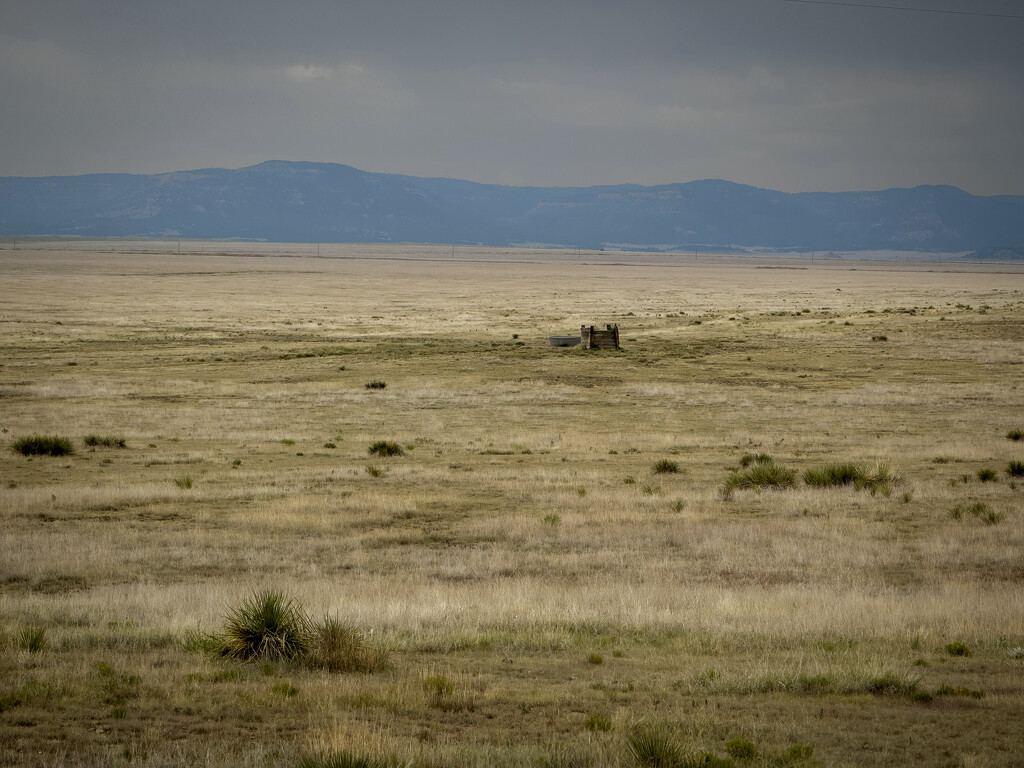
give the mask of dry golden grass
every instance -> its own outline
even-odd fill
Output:
[[[263,245],[257,253],[149,254],[0,251],[0,648],[0,763],[15,765],[297,765],[301,756],[343,751],[417,766],[630,765],[627,736],[638,723],[668,728],[682,749],[726,755],[726,742],[739,736],[758,744],[757,765],[1013,765],[1023,750],[1024,578],[1023,485],[1001,471],[1023,449],[1004,435],[1023,426],[1024,273],[980,268],[832,263],[808,269],[765,269],[766,261],[643,265],[635,255],[582,269],[574,253],[512,253],[523,261],[500,263],[503,252],[465,249],[453,264],[443,248],[334,246],[330,258],[280,257]],[[315,616],[334,615],[391,651],[391,668],[371,675],[225,662],[202,648],[234,606],[261,587],[283,590]],[[719,491],[744,454],[765,452],[798,472],[829,462],[890,463],[903,480],[872,492],[851,487]],[[619,322],[625,350],[601,353],[550,348],[546,337],[590,323]],[[25,458],[7,447],[26,434],[63,434],[76,442],[74,456]],[[34,653],[18,645],[23,627],[44,627],[47,647]],[[371,457],[367,448],[378,439],[401,443],[405,456]],[[124,436],[126,449],[84,446],[88,434]],[[949,511],[980,502],[997,522]],[[814,747],[810,761],[788,751],[797,742]],[[679,473],[655,473],[662,458],[679,464]],[[980,482],[984,467],[1000,471],[997,482]],[[965,657],[945,651],[955,641],[970,649]]]

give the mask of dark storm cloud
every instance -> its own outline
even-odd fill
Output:
[[[236,167],[271,158],[338,161],[373,170],[523,184],[657,183],[715,177],[788,190],[873,188],[949,182],[979,193],[1024,192],[1021,126],[1024,115],[1024,21],[805,4],[773,0],[699,0],[692,2],[293,2],[27,2],[7,0],[0,11],[0,175],[117,171],[147,172],[214,165]],[[926,0],[929,7],[1015,13],[1021,8],[1013,1]]]

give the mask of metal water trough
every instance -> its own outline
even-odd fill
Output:
[[[550,345],[554,347],[571,347],[581,344],[581,336],[576,336],[553,336],[549,337]]]

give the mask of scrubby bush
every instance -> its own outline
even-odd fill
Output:
[[[368,453],[372,455],[377,455],[382,457],[399,456],[404,455],[404,450],[398,442],[381,440],[371,444],[368,449]]]
[[[1020,441],[1024,440],[1024,430],[1020,429],[1013,429],[1006,433],[1006,439],[1014,441]]]
[[[996,470],[991,468],[984,468],[977,470],[976,475],[979,481],[986,482],[996,481],[998,478],[998,474]]]
[[[1016,460],[1013,460],[1008,463],[1005,471],[1008,476],[1015,477],[1020,477],[1024,476],[1024,462]]]
[[[74,454],[74,449],[71,440],[65,437],[35,435],[19,438],[13,444],[11,449],[26,456],[40,455],[59,456]]]
[[[366,389],[375,390],[381,390],[387,388],[387,383],[381,380],[375,380],[368,382],[364,385]]]

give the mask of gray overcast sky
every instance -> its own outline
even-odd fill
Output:
[[[0,0],[0,175],[60,175],[93,172],[157,172],[205,167],[239,167],[270,159],[343,162],[366,170],[520,185],[658,184],[714,177],[787,191],[842,191],[931,184],[954,184],[976,194],[1024,193],[1024,20],[763,0],[634,0],[630,2],[501,0],[352,0]],[[1024,16],[1024,0],[864,0],[873,3]]]

